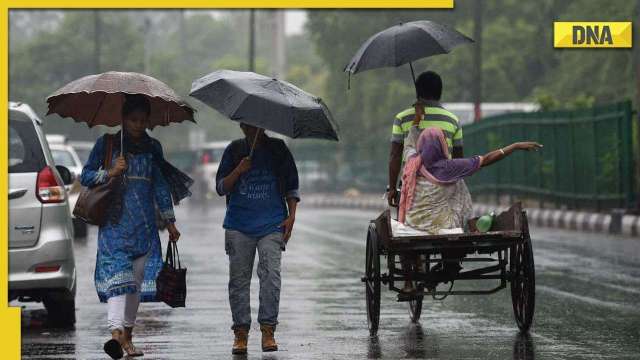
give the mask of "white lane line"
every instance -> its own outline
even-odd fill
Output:
[[[380,211],[367,210],[355,209],[342,209],[338,208],[334,209],[328,208],[330,209],[309,209],[308,213],[314,212],[329,213],[330,216],[348,217],[369,220],[376,218],[380,213]]]
[[[636,313],[638,312],[638,308],[626,305],[608,301],[601,300],[586,296],[576,294],[560,290],[546,286],[537,285],[536,290],[549,293],[555,295],[580,301],[592,305],[609,308],[611,309]]]
[[[600,285],[613,289],[623,292],[625,292],[633,294],[640,294],[640,290],[627,287],[626,287],[622,285],[618,285],[605,283],[601,283]],[[593,280],[587,279],[579,279],[588,282],[586,281],[591,281]],[[608,279],[603,279],[606,280]]]
[[[360,240],[356,237],[349,237],[335,233],[327,231],[301,224],[296,224],[294,230],[300,231],[332,241],[338,243],[346,243],[354,245],[364,246],[366,239],[363,237],[367,234],[362,234]]]

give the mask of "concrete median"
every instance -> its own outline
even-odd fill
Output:
[[[526,208],[528,217],[532,225],[553,228],[557,228],[576,231],[609,234],[618,234],[633,237],[640,238],[640,216],[625,214],[623,210],[616,209],[608,213],[599,213],[579,211],[552,209]],[[310,194],[303,197],[303,205],[314,207],[334,207],[356,209],[383,210],[388,205],[381,195],[374,195],[370,194],[357,196],[344,196],[336,194]],[[475,202],[474,207],[474,215],[480,215],[494,211],[498,212],[506,210],[508,206],[495,205]]]

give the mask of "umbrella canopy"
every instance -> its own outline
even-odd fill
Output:
[[[86,76],[71,82],[51,94],[47,99],[49,109],[47,115],[55,113],[63,117],[71,117],[78,122],[85,122],[91,127],[96,125],[117,126],[122,124],[121,110],[125,99],[124,94],[139,94],[146,95],[149,99],[151,107],[149,119],[151,128],[160,125],[165,126],[173,122],[181,122],[185,120],[194,121],[194,109],[177,95],[169,86],[154,78],[140,73],[111,71],[100,74]]]
[[[306,92],[287,82],[275,79],[251,72],[243,72],[227,70],[219,70],[193,81],[190,95],[205,103],[232,120],[244,123],[272,131],[293,138],[310,138],[338,140],[335,123],[328,108],[320,98]]]
[[[343,71],[353,74],[367,70],[385,67],[397,67],[425,57],[441,54],[448,53],[455,47],[461,44],[472,43],[473,40],[451,28],[431,21],[414,21],[393,26],[370,37],[360,48]]]

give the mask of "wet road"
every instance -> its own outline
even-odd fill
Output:
[[[395,359],[638,359],[640,355],[640,308],[636,305],[640,294],[640,240],[541,229],[532,229],[536,266],[537,298],[535,318],[530,337],[519,336],[512,314],[510,296],[507,290],[488,296],[452,296],[441,302],[426,299],[420,326],[410,324],[406,303],[396,303],[394,295],[383,288],[379,336],[373,339],[368,336],[363,286],[360,281],[364,266],[364,235],[370,218],[377,214],[368,211],[313,209],[300,208],[294,235],[283,258],[283,284],[279,326],[276,334],[282,351],[262,354],[259,347],[260,335],[255,321],[257,306],[257,278],[254,273],[252,288],[252,305],[254,324],[250,334],[249,359],[349,359],[370,358]],[[224,213],[222,207],[203,209],[185,206],[178,209],[177,215],[182,236],[179,243],[182,261],[188,268],[187,309],[172,309],[163,304],[141,304],[136,342],[146,353],[145,359],[229,359],[232,339],[231,323],[226,286],[228,272],[221,225]],[[78,270],[77,321],[75,330],[54,330],[46,327],[46,315],[40,304],[27,304],[23,311],[23,359],[106,359],[101,349],[106,337],[106,306],[98,302],[92,282],[95,256],[95,228],[86,241],[77,241],[75,250]],[[163,246],[168,235],[162,233]]]

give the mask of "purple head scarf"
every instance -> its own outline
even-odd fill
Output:
[[[420,174],[425,177],[433,183],[442,185],[451,184],[463,178],[471,175],[480,169],[481,161],[481,156],[476,156],[469,158],[449,159],[448,147],[442,130],[438,128],[432,127],[422,131],[417,143],[417,149],[422,161],[422,165],[419,169]]]

